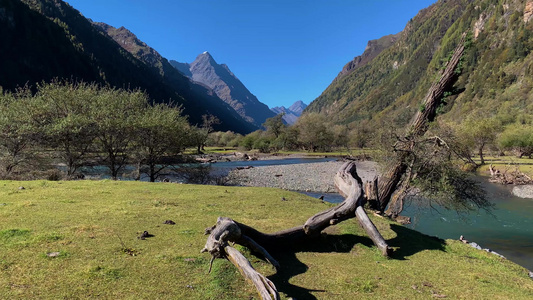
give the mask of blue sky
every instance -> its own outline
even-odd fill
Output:
[[[283,105],[287,107],[297,100],[302,100],[308,104],[322,93],[346,63],[363,52],[369,40],[399,32],[418,11],[432,4],[435,0],[264,0],[120,0],[65,0],[86,17],[98,22],[104,22],[115,27],[124,26],[168,59],[191,63],[201,52],[208,51],[218,63],[226,63],[231,70],[260,101],[271,107]]]

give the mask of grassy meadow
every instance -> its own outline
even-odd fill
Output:
[[[204,229],[214,224],[218,216],[227,216],[265,232],[272,232],[304,223],[307,217],[332,205],[297,193],[275,189],[189,185],[184,184],[104,181],[0,181],[0,299],[259,299],[255,290],[227,260],[215,260],[212,272],[208,275],[209,255],[199,253],[205,242]],[[330,228],[317,240],[289,249],[283,253],[271,253],[283,265],[278,273],[268,264],[240,247],[256,268],[275,283],[283,299],[290,297],[298,299],[425,299],[446,297],[452,299],[532,299],[533,283],[525,269],[508,261],[455,241],[430,237],[375,216],[374,222],[395,251],[391,259],[383,258],[354,219]],[[155,236],[143,240],[138,238],[144,230]],[[165,220],[173,220],[175,225],[163,224]]]

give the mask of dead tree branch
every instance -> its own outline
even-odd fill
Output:
[[[215,226],[206,229],[206,234],[210,234],[202,252],[209,252],[213,258],[227,258],[238,268],[243,276],[253,283],[262,299],[279,299],[279,295],[274,284],[255,270],[247,259],[237,250],[229,245],[230,242],[244,246],[261,255],[277,269],[281,266],[270,254],[266,249],[282,250],[286,251],[286,246],[297,243],[305,239],[310,239],[316,237],[327,227],[357,216],[358,221],[385,257],[390,255],[391,249],[367,215],[363,208],[365,200],[362,189],[362,182],[356,171],[356,165],[352,162],[346,162],[335,175],[335,185],[345,200],[337,206],[317,214],[308,219],[304,225],[291,228],[271,234],[265,234],[247,225],[236,222],[229,218],[219,217]]]

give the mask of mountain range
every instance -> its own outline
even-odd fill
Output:
[[[202,115],[213,114],[222,122],[215,126],[217,130],[230,130],[240,133],[248,133],[257,129],[257,126],[245,120],[215,94],[213,90],[191,81],[169,64],[167,60],[124,28],[117,29],[102,23],[94,23],[84,17],[67,3],[59,0],[0,0],[0,35],[2,39],[0,46],[0,65],[3,69],[0,73],[0,85],[5,90],[13,90],[20,86],[33,85],[42,81],[50,81],[55,78],[99,83],[119,88],[141,89],[147,93],[153,102],[170,102],[182,106],[184,114],[187,115],[191,124],[202,124]]]
[[[308,106],[304,113],[319,112],[335,123],[370,128],[401,128],[406,125],[417,110],[421,109],[421,103],[428,89],[438,76],[450,54],[465,33],[467,49],[457,70],[458,77],[454,86],[445,96],[445,104],[439,110],[442,119],[458,124],[470,116],[492,117],[497,118],[504,124],[518,122],[526,116],[533,114],[533,35],[533,0],[441,0],[422,10],[408,22],[402,32],[370,42],[364,53],[346,65],[323,93]]]
[[[290,125],[294,124],[301,115],[307,106],[303,101],[299,100],[298,100],[289,107],[290,108],[285,108],[284,106],[271,108],[271,110],[276,114],[284,113],[282,114],[284,114],[282,118],[286,123]]]
[[[442,119],[458,123],[471,115],[499,118],[504,124],[514,122],[531,122],[527,118],[533,111],[533,0],[440,0],[412,17],[401,32],[369,41],[364,53],[347,62],[324,92],[307,107],[303,113],[317,112],[326,116],[333,123],[376,128],[405,126],[420,106],[425,94],[463,34],[467,34],[468,47],[462,59],[455,85],[446,95],[445,104],[439,110]],[[202,53],[191,63],[170,62],[124,27],[117,28],[89,20],[68,4],[59,0],[0,0],[0,67],[0,85],[3,90],[13,90],[20,86],[33,85],[56,78],[92,82],[119,88],[141,89],[147,93],[153,103],[170,102],[180,105],[192,124],[201,124],[203,115],[213,114],[222,122],[214,129],[245,134],[258,129],[264,121],[280,112],[286,112],[285,121],[290,124],[297,115],[291,108],[278,107],[271,110],[257,99],[231,71],[227,65],[217,63],[209,52]]]
[[[206,51],[198,56],[192,63],[181,63],[171,59],[170,63],[183,74],[189,78],[194,82],[200,83],[212,89],[216,94],[219,97],[232,107],[239,115],[249,122],[259,127],[264,123],[267,118],[276,116],[267,106],[259,101],[230,70],[226,64],[218,64],[209,52]]]

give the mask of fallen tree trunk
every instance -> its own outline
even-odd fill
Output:
[[[263,275],[257,272],[250,263],[239,251],[234,248],[230,246],[226,246],[225,251],[229,260],[236,266],[244,277],[248,279],[253,283],[261,297],[261,299],[272,299],[276,300],[280,299],[279,294],[276,289],[275,285],[267,278]]]
[[[295,244],[303,240],[315,237],[327,227],[357,216],[359,222],[384,256],[390,255],[391,249],[368,217],[363,208],[365,200],[362,190],[362,182],[356,171],[356,165],[352,162],[346,162],[335,175],[335,184],[340,194],[345,197],[345,201],[334,207],[310,217],[303,226],[298,226],[271,234],[266,234],[246,225],[224,217],[219,217],[216,224],[212,227],[206,229],[206,234],[210,234],[202,252],[209,252],[212,256],[211,264],[215,258],[227,258],[240,270],[244,277],[252,281],[262,299],[279,299],[279,295],[273,283],[254,269],[246,258],[234,248],[230,247],[228,243],[231,242],[242,245],[261,255],[277,269],[281,266],[271,255],[268,250],[286,250],[288,245]]]

